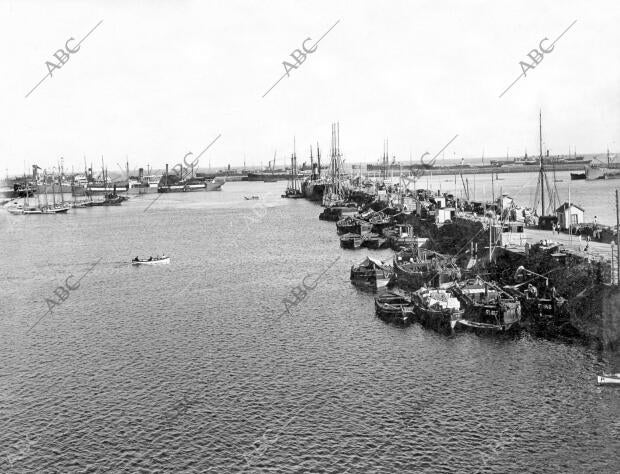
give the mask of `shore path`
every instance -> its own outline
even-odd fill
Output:
[[[589,249],[587,253],[584,250],[587,243],[585,237],[580,241],[578,236],[573,235],[572,237],[565,233],[556,233],[550,230],[542,230],[529,228],[525,228],[523,233],[503,233],[503,242],[509,245],[508,247],[523,247],[527,241],[531,245],[542,240],[546,240],[563,244],[565,248],[583,257],[591,256],[595,260],[599,260],[602,258],[607,261],[611,261],[611,244],[592,241],[589,242]]]

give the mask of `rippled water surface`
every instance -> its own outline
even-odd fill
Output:
[[[620,461],[620,390],[595,385],[595,375],[611,365],[613,356],[582,347],[528,337],[502,338],[460,334],[450,339],[414,325],[405,329],[386,325],[374,316],[373,297],[354,288],[348,280],[350,266],[366,253],[340,250],[334,224],[317,220],[319,206],[305,201],[280,199],[284,183],[226,183],[222,192],[162,195],[145,211],[156,195],[133,198],[119,207],[76,210],[65,216],[12,216],[3,222],[0,276],[2,287],[0,358],[0,472],[615,472]],[[133,257],[165,253],[172,257],[170,266],[134,267],[128,263]],[[79,286],[46,316],[55,289],[67,280],[72,283],[86,273]],[[283,302],[306,277],[308,288],[288,315]],[[245,201],[242,195],[261,194],[261,201]],[[374,254],[389,257],[389,250]]]

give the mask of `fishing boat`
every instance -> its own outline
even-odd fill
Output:
[[[431,289],[423,287],[412,294],[412,302],[414,306],[414,312],[416,320],[425,327],[433,329],[439,332],[448,333],[452,333],[458,321],[462,319],[464,315],[464,311],[461,307],[460,301],[445,289]]]
[[[297,159],[295,149],[295,140],[294,142],[294,150],[291,156],[291,172],[289,178],[288,184],[284,194],[281,196],[284,198],[295,199],[304,198],[304,194],[301,188],[301,185],[298,178]]]
[[[152,256],[148,259],[140,259],[136,256],[132,261],[132,265],[151,265],[170,264],[170,257],[164,256],[159,257],[159,256],[154,258]]]
[[[393,268],[389,265],[378,260],[367,257],[359,264],[351,266],[350,278],[353,284],[378,289],[387,287],[391,281],[394,275]]]
[[[426,239],[419,239],[415,234],[413,226],[409,224],[397,224],[395,228],[385,229],[383,231],[383,235],[388,239],[389,245],[393,250],[397,251],[414,246],[422,246],[423,240],[425,243]]]
[[[436,252],[421,249],[418,247],[411,247],[395,254],[394,259],[394,267],[396,276],[396,280],[401,288],[415,291],[424,286],[436,286],[453,281],[457,280],[461,277],[460,269],[448,258]]]
[[[414,307],[410,299],[402,294],[401,294],[391,292],[375,297],[375,307],[376,315],[381,319],[387,322],[391,322],[395,323],[404,324],[411,322],[414,314]]]
[[[392,225],[393,220],[391,216],[386,215],[382,212],[376,212],[371,215],[365,218],[372,226],[372,230],[373,232],[381,234],[383,231],[385,229]]]
[[[361,235],[352,233],[348,233],[340,237],[340,246],[345,249],[356,249],[360,248],[363,242],[363,239]]]
[[[521,305],[517,298],[511,295],[495,284],[484,280],[478,276],[455,284],[451,289],[454,295],[459,299],[465,310],[464,317],[457,322],[468,327],[486,330],[507,331],[521,320]]]
[[[620,373],[615,373],[617,374],[603,374],[603,376],[597,376],[597,381],[598,385],[616,385],[620,386]]]
[[[372,224],[369,223],[354,216],[349,215],[339,220],[336,225],[337,231],[338,234],[355,233],[362,235],[364,235],[371,232],[372,228]]]
[[[362,244],[364,247],[371,249],[380,249],[388,247],[388,239],[378,234],[374,233],[363,234],[362,237],[363,241]]]
[[[247,200],[259,200],[260,198],[260,197],[256,195],[251,195],[253,196],[244,196],[244,199]]]

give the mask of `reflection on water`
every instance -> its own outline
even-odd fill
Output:
[[[462,334],[449,339],[415,325],[403,329],[387,325],[375,318],[372,295],[357,290],[348,282],[350,264],[362,260],[367,251],[341,251],[333,223],[318,221],[319,207],[306,201],[279,199],[284,183],[226,183],[222,192],[164,195],[144,213],[153,196],[138,197],[117,208],[82,209],[64,216],[18,216],[18,234],[2,233],[3,289],[0,387],[1,471],[32,472],[344,472],[614,472],[619,459],[617,419],[620,391],[595,385],[595,375],[608,366],[608,356],[580,347],[530,338],[496,338]],[[80,275],[102,257],[77,290],[27,335],[26,331],[47,308],[45,298],[71,274]],[[282,303],[308,274],[318,275],[331,265],[311,292],[287,314]],[[133,256],[170,254],[172,264],[158,267],[131,266]],[[260,201],[245,201],[243,195],[261,194]],[[387,259],[389,250],[372,253]]]

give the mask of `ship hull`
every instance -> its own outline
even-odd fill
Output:
[[[220,191],[222,187],[225,183],[224,181],[218,181],[214,182],[211,182],[195,184],[188,184],[164,185],[160,185],[157,190],[160,193],[192,192],[203,191]]]

